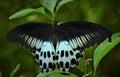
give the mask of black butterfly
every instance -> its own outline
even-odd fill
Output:
[[[109,38],[109,41],[111,41],[111,32],[103,27],[97,24],[88,22],[69,22],[58,25],[59,24],[55,23],[53,25],[45,23],[39,22],[33,22],[31,23],[23,24],[13,29],[8,33],[7,38],[8,40],[23,46],[23,47],[27,48],[31,50],[33,55],[41,68],[42,68],[42,71],[45,72],[55,69],[56,67],[60,70],[64,71],[68,71],[73,67],[77,65],[80,58],[82,58],[84,49],[88,48],[88,47],[101,42],[107,38]]]

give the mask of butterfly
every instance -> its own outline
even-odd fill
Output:
[[[14,28],[8,32],[7,37],[8,40],[14,43],[16,43],[30,50],[35,58],[35,59],[39,65],[42,70],[42,72],[46,72],[54,70],[56,68],[59,70],[65,71],[69,71],[78,64],[78,62],[83,56],[83,51],[87,48],[97,43],[101,43],[103,41],[108,37],[110,42],[111,40],[112,33],[107,29],[98,24],[89,22],[81,22],[73,21],[64,23],[57,25],[59,24],[55,21],[52,25],[47,23],[39,22],[32,22],[20,25]]]

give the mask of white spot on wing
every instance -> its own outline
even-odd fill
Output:
[[[86,38],[89,40],[90,40],[90,36],[87,34],[85,34]]]
[[[29,37],[27,34],[24,39],[25,41],[26,42]]]
[[[35,39],[34,37],[31,43],[31,47],[34,47],[36,41],[36,37]]]
[[[76,37],[75,39],[77,43],[77,44],[80,48],[81,45],[78,39],[80,37]]]
[[[81,36],[81,38],[84,44],[86,44],[86,38],[83,36]]]
[[[74,48],[74,46],[71,40],[69,40],[69,42],[72,48]]]
[[[28,45],[30,45],[32,40],[32,39],[31,35],[27,41]]]
[[[75,49],[76,47],[76,43],[74,39],[72,39],[72,42],[74,46]]]
[[[42,41],[41,41],[38,39],[36,43],[36,49],[39,49],[41,47]]]
[[[56,49],[58,49],[60,44],[58,41],[57,44]]]
[[[81,47],[83,47],[83,44],[80,38],[81,37],[76,38],[78,39],[80,46]]]

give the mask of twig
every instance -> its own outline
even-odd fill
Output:
[[[89,74],[93,73],[91,72],[87,73],[87,66],[89,65],[92,60],[93,59],[87,59],[86,61],[85,59],[85,64],[84,73],[83,77],[85,77],[89,76]]]

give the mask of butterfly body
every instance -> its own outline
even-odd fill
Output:
[[[69,22],[58,25],[57,23],[53,24],[53,26],[49,24],[45,23],[37,22],[32,22],[34,23],[29,23],[18,26],[10,31],[7,36],[7,38],[8,40],[21,45],[31,50],[33,55],[40,66],[44,72],[50,71],[56,68],[56,65],[58,69],[64,71],[68,71],[73,67],[77,65],[81,57],[82,59],[84,49],[88,48],[90,46],[94,45],[94,44],[102,42],[104,39],[109,38],[109,41],[111,41],[111,32],[103,27],[100,26],[100,25],[88,22]]]

